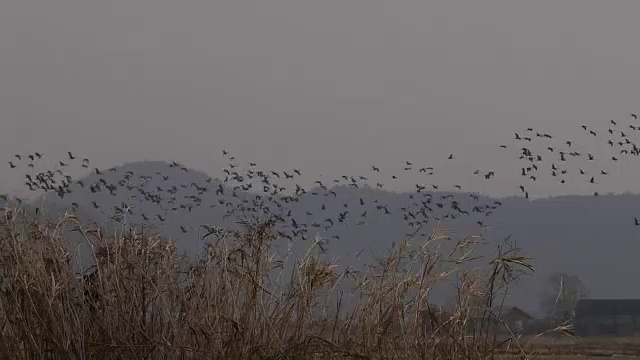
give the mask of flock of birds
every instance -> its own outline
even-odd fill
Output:
[[[203,207],[224,209],[223,219],[239,214],[260,221],[266,220],[276,222],[278,236],[292,240],[296,238],[308,239],[312,232],[328,234],[332,228],[355,221],[356,226],[365,225],[367,218],[374,216],[400,216],[412,230],[411,235],[417,235],[432,220],[450,219],[472,214],[488,216],[502,203],[497,199],[483,204],[478,194],[467,194],[473,206],[464,207],[454,193],[437,192],[439,185],[416,184],[414,193],[407,194],[407,202],[396,209],[374,195],[384,193],[382,183],[376,182],[375,187],[368,185],[369,177],[344,175],[328,183],[316,180],[313,188],[306,189],[295,182],[301,175],[299,168],[288,171],[259,170],[254,162],[242,168],[228,152],[223,151],[229,165],[223,169],[224,179],[205,178],[200,182],[172,182],[172,180],[190,178],[175,172],[188,173],[192,171],[174,161],[167,166],[173,173],[158,171],[154,173],[136,174],[132,171],[117,167],[106,170],[91,168],[89,159],[80,158],[69,152],[66,159],[58,162],[56,169],[42,172],[26,173],[25,184],[30,190],[54,194],[62,201],[71,197],[70,205],[73,212],[88,206],[117,221],[137,216],[146,223],[152,222],[163,223],[174,213],[184,212],[189,213],[195,209]],[[16,155],[16,160],[9,163],[11,169],[27,168],[32,169],[44,155],[38,153],[26,155]],[[408,160],[403,167],[405,173],[416,172],[426,177],[434,174],[434,168],[429,166],[416,166]],[[75,181],[65,170],[78,165],[91,170],[93,175]],[[112,205],[112,214],[108,213],[108,205],[101,203],[99,194],[107,193],[114,199],[127,199],[121,203]],[[369,190],[369,194],[351,198],[345,191],[361,188]],[[183,224],[179,226],[181,232],[185,234],[193,230],[192,226]],[[221,228],[202,225],[208,235]],[[372,174],[378,174],[382,171],[374,164],[371,168]],[[489,180],[495,174],[491,171],[483,175]],[[334,233],[331,238],[340,239],[340,234]],[[398,175],[389,175],[389,179],[398,179]],[[478,220],[478,224],[484,226],[483,220]],[[283,182],[294,183],[288,187]]]
[[[479,226],[485,227],[484,217],[490,216],[503,203],[472,193],[462,193],[462,186],[455,184],[456,192],[441,191],[438,184],[415,184],[414,191],[406,193],[406,201],[396,208],[384,202],[384,183],[375,180],[384,177],[391,181],[399,178],[399,174],[383,175],[380,167],[372,164],[370,176],[344,175],[327,183],[315,181],[313,188],[306,189],[295,182],[301,175],[299,168],[285,171],[260,170],[254,162],[242,167],[226,150],[222,152],[227,161],[223,179],[205,178],[197,181],[183,182],[179,180],[200,178],[202,174],[190,176],[185,174],[193,171],[176,162],[168,164],[170,172],[156,171],[152,173],[137,174],[120,166],[104,170],[92,167],[89,159],[76,156],[69,151],[66,160],[58,161],[55,170],[36,171],[36,165],[45,155],[37,152],[25,155],[17,154],[8,164],[11,170],[27,169],[25,184],[31,191],[53,194],[63,201],[71,197],[70,207],[75,211],[88,206],[119,222],[138,219],[145,223],[165,223],[171,214],[184,216],[199,208],[222,208],[224,220],[234,216],[233,220],[246,219],[245,225],[269,222],[275,224],[278,236],[292,240],[296,238],[307,239],[315,232],[340,240],[340,231],[330,232],[341,224],[355,222],[355,226],[363,226],[369,217],[394,216],[401,218],[412,231],[407,236],[427,236],[429,222],[472,215]],[[514,135],[514,143],[499,145],[504,149],[517,149],[517,159],[522,161],[518,171],[525,181],[517,187],[525,198],[529,197],[528,182],[535,182],[547,174],[560,183],[567,183],[573,170],[584,179],[585,184],[597,184],[600,178],[610,173],[604,168],[593,170],[576,162],[582,158],[588,163],[600,163],[592,153],[577,150],[579,139],[561,140],[549,134],[529,128]],[[607,159],[615,163],[625,156],[640,156],[640,148],[634,141],[634,132],[640,131],[640,123],[632,113],[633,122],[622,125],[612,119],[605,134],[611,153]],[[402,174],[417,178],[427,179],[437,171],[434,167],[405,161]],[[91,171],[91,175],[78,180],[67,174],[67,168],[78,166]],[[204,237],[224,230],[218,226],[201,225],[197,235]],[[473,173],[486,181],[494,177],[496,172],[477,169]],[[600,138],[600,133],[583,124],[584,137]],[[183,224],[178,226],[184,235],[194,230],[195,226]],[[109,206],[101,203],[105,193],[113,199]],[[456,158],[451,153],[446,160],[451,161]],[[0,195],[0,199],[9,200],[7,195]],[[635,217],[635,225],[640,226],[640,221]]]
[[[519,185],[520,192],[527,198],[529,197],[528,185],[532,182],[538,181],[544,176],[550,176],[554,180],[562,184],[568,183],[571,175],[575,174],[588,186],[599,184],[599,180],[604,177],[610,175],[610,171],[605,167],[616,163],[627,157],[640,155],[640,147],[636,141],[637,137],[635,133],[640,131],[640,124],[637,120],[637,114],[631,114],[632,122],[623,124],[613,120],[609,120],[607,130],[602,132],[597,131],[585,125],[581,125],[582,137],[577,139],[567,139],[559,140],[550,134],[537,132],[532,128],[527,128],[524,132],[514,134],[515,144],[509,146],[504,144],[500,146],[505,149],[512,148],[518,151],[518,159],[522,161],[519,169],[520,175],[528,181]],[[589,151],[579,151],[580,140],[586,138],[605,139],[609,152],[602,160]],[[594,196],[600,195],[597,191],[591,191]],[[587,163],[579,163],[580,159]]]

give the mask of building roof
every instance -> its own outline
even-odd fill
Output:
[[[534,317],[530,315],[530,314],[516,306],[503,306],[500,310],[500,308],[493,309],[496,314],[500,314],[500,316],[504,316],[508,314],[514,313],[527,319],[530,320],[534,319]],[[497,311],[501,310],[501,312]]]
[[[503,317],[510,314],[514,314],[524,318],[528,320],[532,320],[535,318],[525,311],[516,306],[496,306],[498,307],[493,307],[491,312],[491,316],[497,316],[498,318]],[[490,315],[479,309],[476,314],[476,317],[482,317]]]
[[[627,314],[640,314],[640,299],[581,299],[576,304],[575,311],[577,315],[583,314],[598,315]]]

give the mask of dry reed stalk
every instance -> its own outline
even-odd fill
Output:
[[[0,295],[0,321],[3,325],[0,357],[18,359],[230,359],[356,358],[361,359],[477,359],[496,358],[500,353],[496,336],[489,330],[470,330],[470,319],[500,302],[501,291],[516,277],[517,268],[527,268],[526,259],[509,250],[501,252],[488,269],[470,268],[474,248],[482,245],[478,237],[461,240],[450,254],[435,253],[433,244],[450,239],[438,225],[426,243],[416,244],[406,241],[395,247],[362,272],[345,269],[311,250],[300,257],[274,252],[273,245],[278,239],[272,221],[245,222],[243,233],[222,233],[197,260],[178,256],[175,245],[156,234],[129,229],[110,235],[102,229],[90,230],[70,215],[53,224],[37,221],[16,209],[0,209],[0,249],[2,253],[2,291]],[[65,242],[65,234],[73,225],[92,248],[93,265],[86,274],[74,274]],[[429,302],[430,294],[436,286],[456,277],[461,281],[455,302],[445,311],[433,309]],[[349,279],[354,285],[346,295],[340,285]]]

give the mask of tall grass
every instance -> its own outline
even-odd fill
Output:
[[[509,284],[530,267],[514,247],[501,249],[493,261],[481,261],[485,266],[469,266],[474,259],[472,250],[482,245],[482,235],[459,240],[450,253],[439,253],[434,245],[444,241],[454,242],[436,225],[430,238],[420,244],[408,239],[365,269],[344,268],[325,256],[312,245],[306,253],[298,254],[276,250],[279,241],[274,223],[269,218],[245,223],[242,232],[217,232],[197,260],[178,255],[174,243],[149,230],[126,228],[109,234],[103,229],[87,227],[71,214],[54,223],[37,220],[22,209],[6,206],[0,212],[0,243],[2,270],[0,300],[0,321],[1,327],[0,357],[4,359],[317,359],[340,358],[367,359],[478,359],[495,358],[504,353],[507,344],[521,354],[517,337],[504,338],[488,327],[473,327],[475,318],[491,318],[492,309],[501,304]],[[65,238],[69,231],[80,232],[91,249],[93,265],[84,273],[75,273],[74,255]],[[431,304],[432,290],[445,282],[457,283],[457,295],[444,310],[437,309]]]

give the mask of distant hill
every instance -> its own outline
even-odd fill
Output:
[[[532,260],[537,272],[517,286],[510,302],[531,310],[536,310],[540,282],[546,274],[555,271],[565,271],[578,275],[589,288],[594,297],[617,298],[640,298],[640,289],[634,286],[635,274],[633,265],[640,250],[640,227],[635,227],[633,219],[640,211],[640,196],[629,194],[592,197],[566,196],[534,200],[515,198],[494,199],[473,194],[436,192],[395,193],[347,182],[336,187],[326,184],[300,195],[297,202],[284,202],[292,192],[272,194],[271,211],[290,212],[298,224],[307,223],[309,239],[317,234],[328,238],[328,256],[335,257],[344,265],[356,265],[372,260],[367,256],[355,257],[362,249],[364,254],[385,252],[393,243],[405,238],[411,227],[412,218],[419,210],[414,205],[430,198],[431,222],[418,233],[428,232],[436,217],[440,217],[454,239],[464,235],[477,233],[480,229],[477,221],[485,222],[487,236],[496,245],[510,235]],[[252,188],[241,188],[238,180],[211,179],[207,174],[170,163],[145,161],[130,163],[83,178],[69,186],[70,191],[62,199],[51,192],[40,200],[56,211],[78,207],[76,211],[86,217],[105,223],[114,223],[107,219],[114,214],[115,207],[130,208],[125,220],[130,223],[154,223],[162,233],[177,240],[180,250],[192,254],[203,247],[201,224],[222,225],[229,201],[252,203],[258,195],[263,203],[270,197],[261,179],[252,179]],[[309,240],[295,242],[297,250],[311,245]],[[463,211],[469,212],[469,217],[451,209],[454,205]],[[495,249],[488,246],[484,254],[489,256]],[[458,214],[455,219],[445,217],[448,212]],[[100,190],[92,192],[91,187],[101,183]],[[475,206],[484,208],[483,212],[472,211]],[[291,189],[295,189],[295,181],[289,179]],[[224,195],[215,192],[221,188]]]

